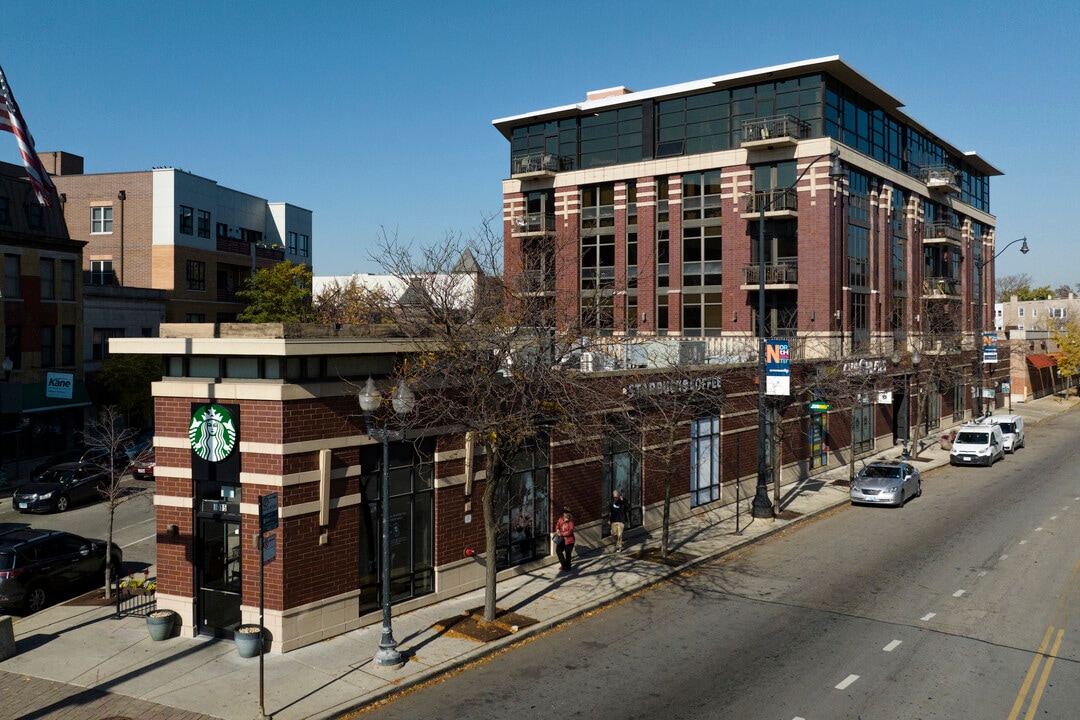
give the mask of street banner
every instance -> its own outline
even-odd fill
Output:
[[[787,340],[774,339],[765,341],[766,389],[766,395],[773,396],[790,396],[790,368],[789,345]]]
[[[982,337],[983,353],[983,357],[982,362],[985,364],[998,362],[996,339],[996,332],[984,332]]]

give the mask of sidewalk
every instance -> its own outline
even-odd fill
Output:
[[[742,515],[736,519],[733,506],[704,511],[671,526],[671,546],[695,558],[678,569],[632,558],[633,551],[658,544],[657,530],[629,535],[625,553],[594,550],[577,559],[574,573],[562,576],[553,565],[498,583],[498,606],[538,621],[504,638],[481,643],[440,630],[436,624],[484,604],[481,590],[393,618],[394,635],[409,661],[399,669],[380,668],[371,662],[382,631],[378,624],[284,654],[264,656],[264,706],[266,715],[279,720],[334,718],[469,663],[647,587],[685,570],[795,525],[848,501],[846,464],[784,488],[776,520],[749,518],[749,497],[741,503]],[[17,708],[27,720],[102,720],[106,718],[138,718],[142,720],[251,720],[259,715],[259,660],[239,658],[232,640],[176,638],[156,643],[149,638],[143,617],[113,618],[113,608],[76,606],[68,603],[14,621],[18,655],[0,663],[0,708]],[[1079,401],[1049,397],[1013,406],[1012,413],[1024,416],[1029,428],[1041,420],[1071,410]],[[934,433],[915,462],[923,473],[948,463],[948,452],[940,449]],[[898,445],[857,461],[857,467],[872,459],[896,459],[900,453]]]

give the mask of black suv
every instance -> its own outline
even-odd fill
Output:
[[[95,582],[103,584],[107,557],[111,557],[114,573],[119,573],[122,567],[122,550],[113,542],[111,552],[107,554],[105,541],[84,538],[67,532],[26,528],[17,528],[0,533],[0,608],[19,610],[26,613],[36,612],[46,606],[54,596]]]

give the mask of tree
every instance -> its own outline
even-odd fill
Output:
[[[853,481],[855,477],[856,438],[854,430],[856,423],[856,414],[861,406],[874,402],[880,379],[888,373],[889,367],[885,360],[868,360],[857,352],[851,355],[818,367],[812,377],[814,397],[829,403],[833,410],[849,410],[851,434],[851,443],[848,460],[849,474],[849,481]]]
[[[1019,294],[1021,289],[1025,290],[1030,287],[1031,281],[1030,275],[1026,273],[998,276],[996,279],[996,294],[997,302],[1008,302],[1013,294]]]
[[[313,316],[311,305],[311,290],[312,272],[306,265],[296,264],[291,261],[285,261],[257,271],[245,282],[245,288],[237,292],[237,296],[249,304],[237,316],[238,322],[257,323],[295,323],[309,321]]]
[[[106,540],[106,548],[112,548],[116,508],[137,495],[121,482],[128,463],[128,459],[125,450],[135,436],[135,431],[124,426],[118,409],[114,406],[106,406],[100,412],[98,419],[90,422],[84,436],[85,443],[90,446],[103,448],[105,452],[95,458],[91,463],[103,473],[105,479],[99,490],[103,498],[108,517]],[[111,561],[105,565],[105,599],[111,598],[111,590],[114,574],[122,569],[114,567]],[[106,552],[111,555],[111,550]]]
[[[481,487],[486,552],[484,621],[496,619],[496,556],[499,519],[496,506],[506,499],[516,457],[567,424],[565,408],[576,366],[568,362],[578,337],[572,332],[555,331],[556,312],[549,295],[522,292],[502,275],[503,242],[486,219],[473,238],[449,233],[441,244],[415,249],[383,231],[372,258],[409,290],[406,297],[379,309],[381,314],[394,320],[400,332],[411,340],[411,351],[402,358],[393,374],[396,380],[406,380],[417,392],[417,404],[409,428],[444,436],[448,427],[481,447],[485,473]]]
[[[1058,371],[1068,384],[1070,378],[1080,372],[1080,323],[1075,318],[1071,318],[1054,328],[1051,333],[1051,338],[1058,347],[1058,351],[1055,355]]]
[[[162,376],[161,360],[159,356],[119,354],[107,358],[102,365],[100,376],[103,386],[108,390],[118,409],[127,419],[129,425],[136,427],[145,426],[154,419],[154,402],[151,387],[152,383],[160,380]]]
[[[1049,285],[1045,285],[1034,288],[1020,288],[1017,294],[1019,300],[1026,301],[1052,299],[1054,294]]]
[[[1054,292],[1054,296],[1058,298],[1068,298],[1070,294],[1074,293],[1072,286],[1068,284],[1063,284],[1057,288]]]
[[[390,305],[391,300],[385,291],[379,288],[368,288],[362,285],[355,275],[343,282],[335,278],[317,292],[313,298],[313,307],[315,319],[321,323],[360,324],[379,324],[391,322],[391,318],[383,314],[382,309]]]

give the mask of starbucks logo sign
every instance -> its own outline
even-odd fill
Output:
[[[193,414],[189,428],[189,436],[192,449],[200,457],[209,462],[219,462],[229,456],[237,443],[237,434],[233,417],[229,411],[218,405],[211,404],[199,407]]]

